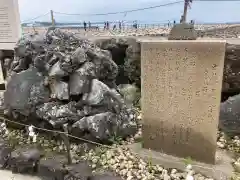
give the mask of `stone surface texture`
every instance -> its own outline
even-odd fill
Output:
[[[141,87],[142,93],[142,100],[141,102],[144,122],[143,127],[143,147],[165,152],[165,153],[182,157],[190,157],[196,160],[208,163],[215,163],[215,158],[217,131],[221,91],[224,60],[225,41],[203,41],[199,40],[195,41],[148,41],[146,40],[141,42],[141,50],[142,62],[141,67],[142,73],[141,77],[142,83]]]
[[[240,103],[240,95],[236,95],[236,96],[229,97],[229,99],[221,104],[220,111],[219,126],[220,130],[221,130],[231,137],[238,135],[240,135],[240,113],[239,109]]]

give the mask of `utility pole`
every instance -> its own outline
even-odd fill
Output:
[[[55,21],[53,11],[51,10],[50,12],[51,16],[51,20],[53,28],[55,25]]]
[[[185,0],[184,5],[184,11],[180,21],[181,23],[185,23],[186,22],[187,14],[188,7],[191,2],[192,4],[192,0]]]

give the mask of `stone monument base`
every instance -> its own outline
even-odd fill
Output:
[[[195,161],[191,161],[191,164],[195,172],[217,180],[229,180],[234,170],[231,164],[232,163],[232,159],[230,155],[226,152],[222,150],[217,150],[216,155],[216,164],[214,165],[207,164]],[[151,159],[152,164],[157,164],[161,165],[165,168],[176,168],[176,169],[184,171],[186,167],[186,161],[184,158],[180,158],[169,155],[163,153],[145,149],[143,148],[142,147],[141,143],[136,143],[128,146],[133,152],[138,154],[143,159],[147,160]]]
[[[0,41],[0,50],[14,50],[14,48],[16,44],[17,43],[1,43]]]

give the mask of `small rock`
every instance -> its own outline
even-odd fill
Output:
[[[65,167],[67,163],[67,160],[65,156],[53,155],[55,156],[49,156],[44,158],[40,160],[39,165],[38,172],[38,176],[43,177],[43,178],[45,177],[60,180],[64,180],[65,175],[67,174],[67,170]]]
[[[41,152],[37,149],[36,148],[26,147],[27,148],[23,148],[17,149],[11,153],[11,158],[9,162],[9,165],[13,172],[22,173],[35,173],[41,156]]]
[[[68,173],[64,178],[64,180],[78,179],[82,180],[86,180],[90,179],[90,178],[92,175],[92,171],[88,164],[85,162],[81,162],[77,164],[73,164],[68,166],[67,165]]]

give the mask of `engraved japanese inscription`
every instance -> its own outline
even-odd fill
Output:
[[[141,43],[141,54],[142,106],[144,124],[143,131],[143,147],[162,151],[166,153],[183,157],[191,156],[194,159],[210,163],[214,163],[215,158],[218,117],[224,59],[225,41],[202,41],[198,40],[194,41],[159,41],[155,42],[146,40]]]

